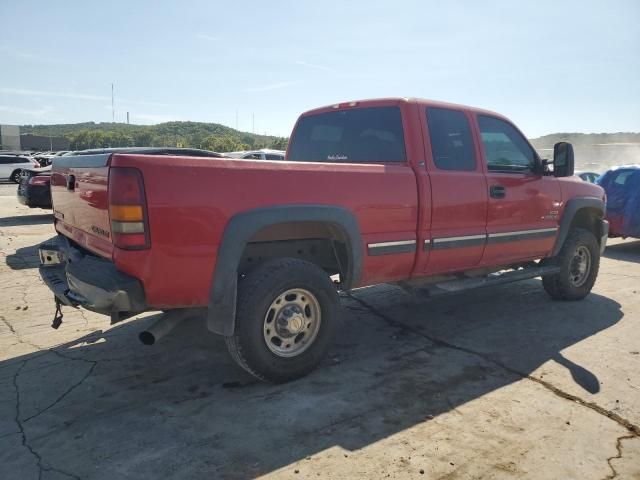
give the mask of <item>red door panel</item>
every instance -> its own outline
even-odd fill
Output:
[[[430,253],[427,261],[420,265],[420,270],[416,269],[416,274],[429,275],[464,270],[478,266],[484,251],[486,236],[487,202],[488,197],[486,180],[480,159],[479,152],[473,138],[470,114],[458,109],[438,108],[421,108],[421,120],[423,124],[425,143],[425,166],[428,170],[431,190],[431,220],[430,237],[426,246]]]
[[[488,265],[539,257],[543,256],[553,248],[557,232],[558,222],[558,211],[560,207],[560,189],[556,178],[526,174],[500,173],[488,173],[487,178],[489,186],[504,186],[504,198],[489,198],[487,229],[488,239],[482,263]]]
[[[539,160],[535,151],[520,131],[507,120],[490,115],[474,115],[474,121],[477,143],[481,146],[482,162],[485,169],[489,195],[487,221],[487,243],[482,260],[482,265],[500,265],[543,257],[552,249],[557,233],[561,194],[559,183],[555,177],[544,176],[536,172]]]

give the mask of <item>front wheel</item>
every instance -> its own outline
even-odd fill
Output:
[[[542,277],[544,288],[552,298],[560,300],[580,300],[589,294],[595,282],[599,270],[600,252],[600,247],[596,238],[592,232],[581,228],[577,228],[570,232],[558,256],[550,261],[561,268],[559,273]]]
[[[336,288],[327,273],[313,263],[293,258],[282,258],[268,261],[252,270],[248,275],[239,281],[235,333],[225,340],[231,355],[240,366],[259,379],[279,383],[289,381],[306,375],[318,365],[327,352],[336,329],[339,302]]]

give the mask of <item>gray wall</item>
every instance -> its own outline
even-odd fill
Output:
[[[18,151],[21,149],[20,134],[20,127],[15,125],[0,125],[0,143],[2,146],[1,148],[5,150],[14,150]]]

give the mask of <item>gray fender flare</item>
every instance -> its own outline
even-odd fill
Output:
[[[568,200],[564,209],[555,245],[552,252],[552,256],[558,255],[568,235],[573,221],[578,212],[582,209],[587,208],[595,209],[601,212],[601,217],[603,217],[605,212],[605,206],[604,201],[596,197],[576,197]]]
[[[348,239],[349,263],[344,281],[345,289],[352,288],[358,284],[362,268],[363,254],[362,240],[359,227],[355,217],[350,211],[342,207],[326,205],[284,205],[255,209],[237,214],[230,219],[225,228],[217,254],[217,259],[213,274],[208,305],[207,323],[209,330],[228,337],[234,333],[237,296],[238,267],[246,245],[252,236],[267,226],[292,222],[320,222],[332,224],[344,231]]]

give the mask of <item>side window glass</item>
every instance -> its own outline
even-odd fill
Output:
[[[475,152],[469,123],[465,114],[461,111],[439,108],[427,108],[427,121],[431,143],[432,154],[436,168],[445,170],[474,171],[476,166]]]
[[[522,172],[533,169],[535,160],[535,154],[533,149],[519,132],[509,123],[499,119],[492,117],[482,115],[477,117],[486,160],[489,171]]]
[[[614,183],[618,185],[625,185],[627,179],[635,172],[631,171],[621,171],[623,172],[618,173],[614,180]]]

